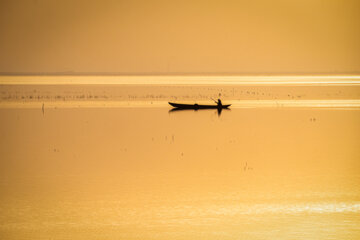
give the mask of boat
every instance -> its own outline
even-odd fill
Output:
[[[182,109],[196,109],[194,110],[201,109],[225,109],[232,105],[231,104],[223,105],[210,105],[194,104],[182,104],[170,102],[168,103],[175,108]]]

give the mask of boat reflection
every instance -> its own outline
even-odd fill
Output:
[[[169,113],[179,112],[186,111],[205,111],[214,110],[212,109],[194,109],[178,108],[173,108],[169,110]],[[221,116],[222,111],[231,111],[231,109],[227,108],[217,108],[216,110],[219,117]]]

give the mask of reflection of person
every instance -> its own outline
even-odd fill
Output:
[[[218,107],[222,107],[222,103],[220,99],[219,98],[217,102],[216,102],[218,106]]]

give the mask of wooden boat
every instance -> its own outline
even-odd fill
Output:
[[[227,108],[232,105],[230,104],[224,105],[218,106],[220,105],[210,105],[192,104],[182,104],[169,102],[169,104],[175,108],[184,109],[223,109]]]

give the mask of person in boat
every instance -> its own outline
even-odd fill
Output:
[[[222,107],[222,103],[220,99],[217,99],[219,100],[215,101],[218,106],[218,107]]]

